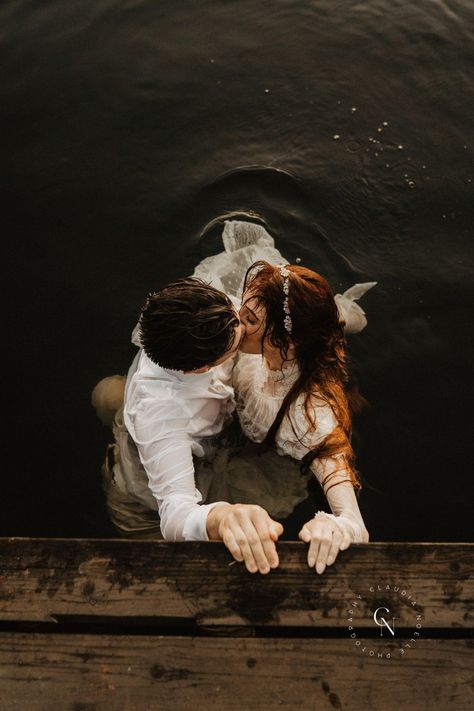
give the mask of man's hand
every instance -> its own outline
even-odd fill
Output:
[[[283,526],[278,522],[273,520],[266,511],[260,505],[234,504],[227,504],[214,507],[208,514],[207,526],[209,537],[213,539],[222,540],[235,559],[239,561],[244,561],[247,568],[252,573],[258,571],[264,574],[277,567],[279,563],[275,542],[283,531]]]
[[[316,570],[319,574],[323,573],[326,565],[331,565],[335,560],[340,550],[344,550],[349,547],[352,541],[350,533],[340,527],[332,520],[323,516],[318,516],[304,524],[299,534],[299,538],[305,542],[310,542],[308,553],[308,564],[311,568],[316,565]]]

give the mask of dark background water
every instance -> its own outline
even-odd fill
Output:
[[[25,0],[4,0],[0,9],[3,235],[8,257],[3,340],[8,357],[3,371],[7,422],[3,446],[1,528],[2,535],[94,536],[111,534],[101,494],[99,468],[109,433],[98,422],[88,400],[95,382],[108,374],[125,373],[135,352],[128,339],[146,292],[173,278],[191,272],[197,260],[221,248],[212,232],[199,236],[209,220],[233,210],[251,210],[265,220],[283,254],[325,274],[337,292],[357,281],[377,280],[379,285],[363,298],[370,325],[349,344],[361,388],[372,404],[371,412],[358,426],[358,463],[365,485],[359,502],[372,540],[472,540],[473,469],[472,464],[472,282],[473,168],[472,153],[474,4],[469,0],[283,1],[211,1]]]

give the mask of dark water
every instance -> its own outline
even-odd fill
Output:
[[[363,298],[370,325],[349,341],[353,363],[372,410],[358,426],[358,464],[365,483],[359,504],[373,540],[473,540],[472,395],[472,316],[473,134],[474,90],[473,67],[474,5],[470,0],[369,1],[206,1],[4,1],[0,9],[0,45],[2,57],[2,212],[11,278],[4,302],[4,347],[10,357],[4,369],[7,419],[0,522],[2,535],[98,536],[110,533],[99,484],[99,466],[109,434],[98,423],[88,401],[93,384],[104,375],[126,372],[134,352],[128,337],[145,294],[171,278],[190,273],[197,260],[220,248],[214,231],[198,236],[210,221],[231,211],[251,211],[265,220],[283,254],[325,274],[337,292],[357,281],[377,280],[380,284]]]

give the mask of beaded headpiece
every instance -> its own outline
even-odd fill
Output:
[[[283,291],[285,296],[284,299],[283,308],[285,316],[284,317],[284,326],[287,333],[291,334],[292,330],[292,320],[290,315],[288,293],[289,295],[289,277],[290,271],[283,265],[279,265],[278,267],[281,275],[283,279]]]

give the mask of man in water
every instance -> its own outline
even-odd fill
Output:
[[[195,484],[193,456],[203,457],[206,449],[230,421],[235,405],[231,377],[233,362],[245,333],[236,308],[226,294],[198,279],[190,277],[173,282],[147,298],[132,339],[140,348],[129,370],[125,385],[123,404],[118,410],[113,421],[115,462],[112,466],[104,465],[105,486],[109,511],[115,524],[124,533],[141,530],[144,536],[161,537],[169,541],[192,540],[222,540],[236,560],[243,561],[250,572],[266,573],[279,565],[275,544],[284,527],[258,505],[231,504],[223,500],[201,505],[202,496]],[[111,383],[109,377],[97,385],[93,394],[93,402],[103,420],[103,388]]]

